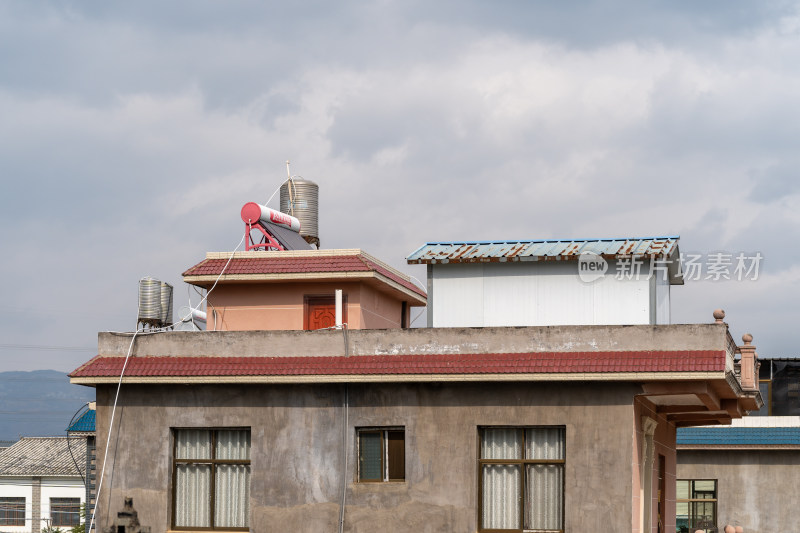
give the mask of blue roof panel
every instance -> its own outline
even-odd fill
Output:
[[[95,432],[96,411],[90,408],[67,429],[68,432]]]
[[[677,433],[677,445],[683,445],[800,445],[800,427],[717,427],[713,428],[699,427],[692,428],[678,428]]]

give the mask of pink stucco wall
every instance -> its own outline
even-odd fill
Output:
[[[402,305],[401,301],[362,282],[283,282],[279,283],[232,283],[217,286],[209,297],[207,330],[302,330],[304,326],[304,296],[333,296],[337,289],[342,289],[346,304],[346,320],[350,329],[374,329],[399,328]]]
[[[665,416],[656,412],[655,406],[646,400],[637,398],[634,404],[632,484],[633,489],[632,494],[632,533],[658,533],[658,497],[659,481],[658,477],[659,461],[659,455],[663,455],[665,459],[665,511],[664,522],[662,531],[675,531],[676,495],[676,430],[675,425],[667,420]],[[644,462],[643,452],[644,432],[642,426],[642,416],[650,417],[657,422],[654,437],[654,456],[652,476],[652,497],[650,501],[652,522],[650,530],[641,531],[641,506],[640,502],[642,469]]]

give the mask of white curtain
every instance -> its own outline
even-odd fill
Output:
[[[514,529],[563,530],[563,508],[564,464],[525,464],[525,488],[522,487],[522,466],[518,464],[484,464],[482,472],[482,527],[486,529]],[[562,461],[565,455],[565,428],[487,428],[482,431],[481,459],[504,460]],[[524,515],[520,516],[520,509],[524,507]],[[525,445],[523,458],[523,430]],[[524,493],[524,506],[520,505]]]
[[[176,468],[176,508],[175,525],[181,527],[210,527],[210,491],[211,465],[178,464]]]
[[[483,492],[483,529],[519,529],[521,525],[520,509],[521,469],[520,465],[484,465],[482,474]],[[522,459],[522,430],[513,428],[488,428],[483,431],[483,436],[481,444],[481,458],[486,459]]]
[[[521,529],[520,510],[521,469],[519,465],[483,465],[483,500],[482,504],[483,514],[483,529]]]
[[[526,466],[525,511],[525,528],[540,530],[559,530],[563,528],[563,464],[538,464]],[[540,460],[563,460],[565,440],[564,428],[527,428],[526,432],[525,459]]]
[[[521,459],[522,455],[521,451],[522,447],[522,430],[513,428],[502,428],[488,429],[483,430],[482,449],[481,458],[486,459]]]
[[[215,487],[215,527],[247,527],[249,510],[249,483],[250,467],[246,465],[218,465],[216,470]]]
[[[564,428],[528,428],[526,431],[526,459],[543,460],[555,460],[564,459]]]
[[[221,465],[216,466],[215,485],[215,527],[247,527],[249,510],[249,485],[250,469],[249,465]],[[232,430],[222,430],[217,432],[217,438],[215,454],[217,459],[236,460],[250,460],[250,431]]]
[[[176,432],[176,459],[211,459],[211,431],[207,430],[180,430]]]
[[[250,466],[238,464],[211,464],[212,454],[212,430],[177,430],[176,435],[176,459],[197,460],[198,464],[180,463],[176,465],[175,492],[176,496],[175,513],[175,525],[179,527],[211,527],[211,485],[212,467],[214,472],[214,527],[247,527],[249,522],[249,488]],[[218,430],[216,434],[216,442],[214,450],[214,460],[250,461],[250,432],[246,430]],[[203,460],[207,460],[206,464],[199,464]]]
[[[239,430],[222,430],[217,432],[216,455],[216,459],[243,460],[250,460],[250,432]]]
[[[525,518],[525,528],[539,530],[563,530],[562,520],[563,498],[563,465],[526,465]]]

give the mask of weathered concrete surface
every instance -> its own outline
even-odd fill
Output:
[[[633,400],[641,387],[624,383],[504,383],[451,383],[447,384],[347,385],[349,398],[347,444],[343,449],[343,433],[345,385],[294,385],[272,386],[196,385],[190,386],[124,385],[115,418],[102,494],[98,502],[98,526],[106,527],[125,496],[133,496],[142,523],[151,526],[154,533],[167,530],[170,522],[172,428],[199,427],[250,427],[252,436],[251,481],[251,532],[313,532],[337,530],[342,486],[346,480],[345,532],[475,532],[478,526],[478,428],[484,426],[562,425],[566,426],[565,521],[566,531],[629,531],[633,518],[631,485],[633,453]],[[406,442],[406,481],[396,483],[356,483],[355,428],[373,426],[404,426]],[[115,388],[104,384],[97,389],[98,463],[102,460]],[[348,469],[343,474],[345,451]]]
[[[677,479],[716,479],[718,483],[718,526],[722,528],[726,524],[734,524],[742,526],[746,532],[769,533],[784,533],[798,530],[797,496],[800,492],[800,450],[678,450]]]
[[[725,324],[693,324],[687,325],[586,326],[506,327],[482,328],[428,328],[373,330],[352,330],[348,332],[350,355],[456,353],[501,353],[559,351],[677,350],[729,350],[729,337]],[[243,331],[175,332],[137,336],[133,355],[168,356],[190,355],[195,356],[337,356],[345,354],[342,331],[328,330],[324,331]],[[106,333],[98,335],[98,354],[105,356],[125,356],[129,350],[131,334]]]

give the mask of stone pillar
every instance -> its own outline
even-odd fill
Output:
[[[740,347],[741,357],[740,371],[742,388],[749,391],[758,390],[758,377],[756,374],[756,362],[757,360],[756,347],[751,344],[753,338],[751,334],[747,333],[741,337],[745,345]]]
[[[32,490],[31,513],[31,529],[32,533],[40,533],[41,529],[41,477],[32,477]]]

